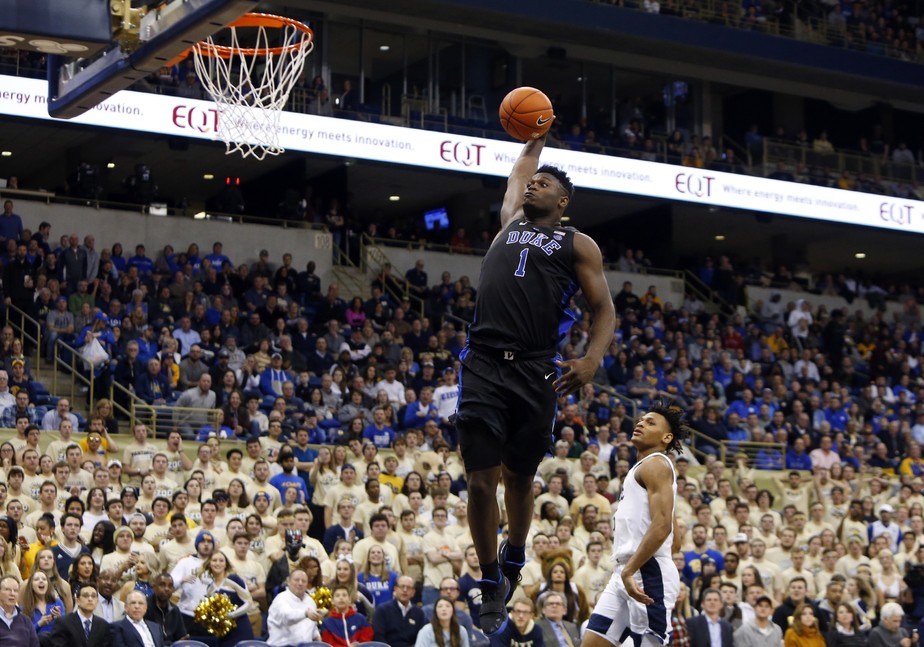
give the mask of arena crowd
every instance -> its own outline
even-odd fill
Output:
[[[894,318],[816,307],[811,296],[789,304],[776,297],[732,315],[711,314],[693,298],[675,305],[629,283],[612,287],[619,319],[612,346],[593,381],[578,397],[561,399],[548,455],[535,476],[535,515],[521,585],[511,603],[511,624],[489,640],[479,631],[480,570],[467,522],[466,486],[452,418],[458,393],[459,359],[477,288],[466,277],[431,279],[423,262],[375,277],[369,299],[341,297],[337,284],[323,286],[310,260],[261,256],[251,265],[226,257],[219,241],[205,254],[195,242],[179,253],[169,246],[150,256],[143,245],[96,250],[94,235],[52,237],[47,222],[30,232],[10,204],[0,219],[5,301],[42,322],[46,363],[59,339],[88,360],[95,341],[104,355],[86,366],[103,394],[114,383],[117,402],[98,398],[84,417],[35,378],[41,371],[9,325],[0,332],[0,418],[14,435],[0,446],[0,643],[65,645],[71,632],[109,622],[113,638],[131,624],[156,647],[189,636],[224,647],[255,636],[281,646],[317,639],[336,646],[376,639],[391,645],[540,645],[576,647],[595,600],[609,580],[613,509],[635,456],[630,440],[634,414],[665,396],[684,408],[696,435],[676,464],[678,493],[676,512],[683,548],[674,557],[685,587],[673,619],[672,645],[835,645],[907,645],[924,614],[924,422],[919,303],[901,288],[905,309]],[[153,426],[129,424],[114,413],[132,397],[151,405],[177,406],[176,415]],[[230,600],[230,632],[218,637],[195,611],[201,601],[220,592]],[[718,290],[745,290],[729,258],[700,268],[700,278]],[[577,321],[559,348],[565,358],[582,355],[589,318],[579,299],[571,305]],[[218,423],[201,412],[219,409]]]

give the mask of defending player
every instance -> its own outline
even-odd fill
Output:
[[[674,542],[676,478],[672,461],[667,454],[681,451],[683,439],[687,433],[680,409],[657,402],[636,423],[631,440],[638,452],[638,461],[627,474],[614,519],[614,573],[593,611],[580,647],[609,647],[620,644],[631,635],[635,644],[647,647],[666,644],[669,639],[671,614],[679,591],[679,572],[671,560],[672,550],[679,550],[680,535]]]
[[[545,138],[526,143],[511,172],[501,212],[501,230],[483,260],[473,324],[461,356],[460,399],[456,421],[468,480],[470,527],[484,577],[480,584],[482,592],[481,627],[488,636],[499,631],[507,619],[506,603],[512,595],[525,559],[525,546],[533,512],[532,482],[538,465],[550,445],[558,393],[573,393],[591,379],[613,337],[615,314],[598,246],[587,236],[560,223],[575,190],[567,174],[552,166],[537,167]],[[594,316],[585,357],[561,362],[556,348],[575,319],[568,302],[580,287]],[[497,537],[499,519],[496,492],[502,474],[510,533],[498,552]]]

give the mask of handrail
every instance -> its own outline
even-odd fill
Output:
[[[919,183],[924,181],[924,170],[913,163],[902,163],[894,162],[884,153],[880,155],[866,155],[856,152],[835,151],[831,152],[813,150],[813,146],[802,146],[782,140],[766,137],[764,141],[764,161],[765,171],[773,168],[780,164],[789,167],[796,164],[796,182],[801,178],[797,176],[810,167],[822,168],[842,174],[846,171],[851,174],[869,176],[895,182],[910,183]]]
[[[620,401],[626,406],[627,412],[630,416],[630,419],[635,420],[638,418],[638,405],[636,400],[618,392],[612,385],[606,384],[602,384],[594,382],[593,385],[595,389],[603,391]]]
[[[733,441],[725,440],[720,443],[719,460],[728,467],[733,467],[736,462],[736,456],[741,453],[747,454],[749,465],[755,466],[756,460],[760,458],[762,451],[767,464],[776,463],[766,469],[784,469],[787,447],[786,443],[772,443],[749,441]]]
[[[165,207],[165,215],[156,217],[175,217],[199,220],[204,219],[230,223],[271,225],[281,227],[285,229],[294,228],[325,230],[325,225],[299,219],[274,218],[245,214],[232,214],[210,210],[196,212],[188,208]],[[58,194],[46,194],[39,192],[22,192],[16,191],[16,199],[77,206],[133,212],[150,215],[150,204],[127,203],[105,200],[83,198]],[[0,197],[12,196],[14,190],[0,189]]]
[[[727,314],[735,313],[735,308],[714,290],[704,282],[695,273],[688,269],[683,271],[686,288],[693,292],[696,296],[713,305],[718,311]]]
[[[355,264],[349,256],[338,245],[333,245],[334,253],[334,263],[332,266],[332,273],[342,287],[347,282],[352,288],[349,293],[365,298],[366,294],[366,288],[358,278],[343,270],[347,268],[355,269],[361,273],[360,267]]]
[[[383,269],[386,264],[394,266],[383,250],[381,245],[376,244],[376,240],[363,232],[361,239],[361,255],[366,274],[373,274],[377,276]],[[412,306],[416,307],[417,312],[422,318],[425,314],[425,304],[424,300],[410,293],[406,288],[400,292],[386,284],[382,285],[383,292],[389,295],[399,303],[405,299],[409,300]],[[404,277],[399,274],[399,281],[404,282]],[[374,263],[375,267],[369,267],[369,260]],[[369,253],[370,248],[375,253]]]
[[[42,327],[40,323],[13,304],[8,305],[7,321],[10,326],[19,331],[19,335],[23,342],[24,348],[24,352],[27,347],[25,343],[27,341],[31,343],[35,346],[35,361],[32,365],[33,371],[38,369],[41,358]],[[35,331],[34,335],[30,334],[26,328],[26,324],[30,324],[34,327]],[[18,324],[16,319],[11,314],[18,318]]]
[[[95,372],[90,369],[88,378],[83,374],[86,364],[81,357],[78,350],[69,345],[60,339],[56,339],[54,346],[53,372],[51,392],[55,395],[60,395],[61,391],[58,385],[58,372],[68,368],[70,376],[70,387],[69,396],[72,403],[77,392],[76,385],[79,381],[87,389],[88,399],[88,410],[93,411],[95,407],[95,389],[96,383]],[[67,351],[70,356],[67,361],[61,351]]]
[[[689,441],[686,447],[700,462],[704,462],[708,454],[714,454],[719,451],[717,442],[707,435],[691,427],[689,430]],[[709,447],[713,451],[702,449],[705,447]]]
[[[751,152],[749,150],[727,134],[722,134],[721,139],[723,145],[730,148],[742,159],[746,159],[746,166],[750,172],[753,168],[753,160]]]

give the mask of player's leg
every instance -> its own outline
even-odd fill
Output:
[[[474,545],[480,561],[483,579],[478,582],[482,592],[481,627],[484,633],[489,636],[501,630],[507,619],[505,602],[510,585],[499,569],[497,557],[497,537],[500,515],[496,497],[497,488],[501,473],[502,448],[506,431],[506,415],[507,405],[502,388],[503,380],[499,375],[495,364],[477,356],[466,356],[462,372],[460,400],[456,422],[468,486],[468,519]]]
[[[505,486],[505,502],[508,520],[508,534],[498,550],[498,561],[501,570],[510,582],[510,590],[507,597],[508,602],[520,580],[520,573],[526,561],[525,548],[534,508],[533,484],[534,476],[515,472],[504,465],[502,470]]]
[[[558,368],[549,360],[535,360],[516,364],[510,367],[510,410],[514,413],[504,450],[503,469],[508,520],[508,537],[502,544],[498,556],[502,571],[511,583],[511,596],[519,580],[520,571],[525,563],[525,547],[534,512],[533,482],[539,465],[551,444],[552,430],[557,414],[557,400],[552,380],[543,379],[553,370],[557,375]]]
[[[582,638],[581,647],[610,647],[621,645],[631,634],[629,630],[628,604],[629,600],[619,576],[614,574],[599,597]]]
[[[500,516],[496,496],[501,470],[500,466],[492,468],[467,471],[466,476],[468,492],[468,519],[474,545],[486,579],[492,579],[496,582],[501,578],[496,562],[497,538]],[[486,565],[493,571],[488,573],[485,569]],[[489,567],[493,563],[493,569]]]

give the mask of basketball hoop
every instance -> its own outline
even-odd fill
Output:
[[[197,76],[217,107],[218,121],[217,136],[226,143],[226,153],[240,152],[244,158],[252,156],[259,160],[283,153],[285,149],[279,145],[279,127],[280,113],[301,73],[308,54],[313,49],[313,31],[303,23],[286,17],[251,12],[232,22],[227,28],[230,32],[230,45],[217,45],[212,35],[191,48]],[[267,30],[282,30],[275,46]]]

